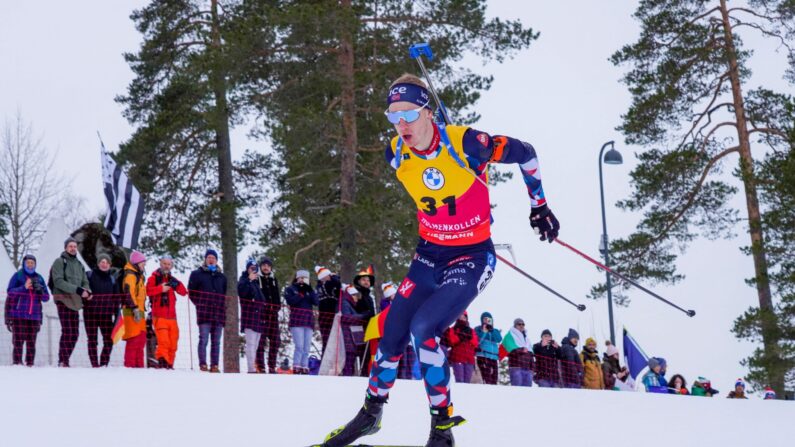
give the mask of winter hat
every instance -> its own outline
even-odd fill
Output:
[[[306,278],[310,278],[310,275],[308,271],[303,269],[299,270],[298,270],[295,275],[295,278],[300,278],[304,277]]]
[[[321,266],[316,266],[315,265],[314,270],[319,280],[321,280],[329,276],[331,276],[331,272],[328,268]]]
[[[66,248],[70,242],[71,244],[72,242],[77,243],[77,240],[72,237],[69,237],[65,239],[64,244],[64,248]]]
[[[273,266],[273,262],[272,261],[269,257],[265,256],[261,256],[263,257],[260,257],[258,262],[259,266],[266,264],[272,267]]]
[[[742,378],[738,378],[734,385],[735,389],[738,386],[742,387],[744,391],[745,387],[745,383]]]
[[[245,265],[246,272],[251,266],[257,267],[257,263],[252,259],[249,259],[246,263],[246,267]]]
[[[103,260],[105,260],[109,262],[110,263],[112,263],[112,259],[111,256],[105,253],[103,253],[97,256],[97,261],[98,263]]]
[[[648,360],[648,365],[650,370],[651,369],[652,370],[658,366],[660,366],[660,364],[657,358],[653,357]]]
[[[551,338],[552,334],[551,331],[548,329],[544,329],[541,334],[541,338],[542,337],[545,335],[549,335]]]
[[[34,255],[30,254],[27,254],[23,256],[22,261],[23,265],[27,260],[31,260],[34,261],[35,264],[37,261]]]
[[[586,346],[592,343],[595,345],[597,344],[594,338],[590,337],[586,339],[585,344]]]
[[[774,400],[776,399],[776,395],[775,391],[771,388],[770,387],[766,387],[764,394],[764,400]]]
[[[619,353],[619,350],[612,344],[608,346],[606,350],[606,353],[608,357],[615,355]]]
[[[129,261],[130,260],[131,265],[136,265],[142,262],[146,262],[146,258],[145,255],[140,252],[134,249],[130,255]]]
[[[395,285],[391,282],[386,282],[381,285],[381,287],[383,294],[385,298],[390,298],[394,296],[397,292],[397,289]]]
[[[481,324],[485,318],[490,318],[492,321],[493,323],[493,317],[491,313],[489,312],[483,312],[480,317]]]
[[[352,296],[355,295],[360,295],[360,293],[356,287],[352,285],[346,285],[346,287],[344,288],[347,293]]]
[[[207,249],[204,256],[205,259],[209,256],[211,255],[215,257],[217,261],[218,257],[218,252],[213,249]]]
[[[662,368],[664,369],[667,367],[667,363],[666,359],[659,357],[658,356],[657,360]]]
[[[568,337],[570,339],[579,339],[580,337],[577,331],[571,328],[570,327],[567,338]]]
[[[519,324],[524,325],[524,321],[520,318],[516,318],[513,323],[514,327],[515,326]]]

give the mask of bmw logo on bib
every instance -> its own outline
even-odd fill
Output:
[[[441,189],[444,185],[445,181],[443,175],[439,169],[432,167],[430,167],[425,169],[422,175],[424,184],[429,189],[435,191]]]

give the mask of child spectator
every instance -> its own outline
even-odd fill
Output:
[[[684,377],[680,374],[676,374],[672,376],[669,382],[669,393],[673,394],[690,395],[686,387],[686,381]]]
[[[501,332],[493,327],[493,316],[488,312],[484,312],[481,316],[481,325],[476,327],[475,329],[479,344],[477,352],[477,364],[482,376],[484,384],[496,384],[498,375],[498,364],[499,344],[502,340]]]
[[[747,396],[745,394],[745,382],[740,377],[735,383],[735,389],[728,394],[727,398],[732,399],[747,399]]]
[[[664,385],[661,381],[662,377],[660,373],[662,369],[658,358],[653,357],[648,360],[649,371],[643,376],[643,383],[648,393],[668,393],[667,385]]]

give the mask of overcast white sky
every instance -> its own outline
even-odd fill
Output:
[[[483,66],[469,58],[471,67],[495,75],[494,88],[484,94],[477,108],[484,118],[475,126],[485,131],[510,135],[532,142],[538,151],[548,201],[563,225],[560,238],[595,256],[601,230],[597,162],[598,149],[608,140],[615,140],[626,164],[604,167],[609,233],[613,238],[631,233],[639,217],[618,211],[612,204],[629,194],[628,176],[640,148],[626,146],[615,129],[630,100],[626,87],[619,83],[621,72],[606,60],[618,47],[636,40],[639,27],[632,18],[636,2],[554,2],[497,0],[489,3],[488,13],[506,18],[518,18],[541,33],[540,39],[510,62]],[[132,76],[121,53],[135,50],[141,39],[127,16],[145,1],[91,1],[73,2],[30,0],[24,2],[4,0],[0,4],[0,117],[11,119],[18,109],[44,136],[45,144],[58,152],[59,167],[75,175],[74,191],[86,197],[93,211],[104,209],[96,131],[100,130],[110,151],[133,132],[113,99],[124,92]],[[725,393],[744,372],[738,361],[750,353],[754,345],[737,341],[729,331],[735,318],[756,301],[755,292],[742,281],[753,274],[752,261],[737,249],[748,242],[745,228],[738,228],[738,238],[726,241],[697,241],[680,261],[681,272],[688,278],[674,287],[655,287],[656,292],[699,314],[691,319],[636,290],[629,290],[632,306],[616,310],[616,329],[620,344],[620,328],[626,325],[648,354],[668,358],[670,374],[682,372],[690,383],[698,374],[711,378],[715,387]],[[585,294],[604,277],[580,258],[561,247],[538,243],[527,224],[528,200],[519,174],[513,180],[492,190],[492,201],[496,203],[494,234],[495,243],[513,243],[519,265],[568,297],[589,306],[582,314],[500,265],[495,279],[469,311],[477,316],[486,309],[494,313],[496,326],[507,329],[515,317],[524,317],[532,340],[549,327],[558,341],[571,326],[584,337],[595,336],[601,345],[609,335],[606,301],[586,301]],[[786,63],[771,43],[749,36],[745,41],[760,48],[754,56],[752,84],[763,83],[778,90],[793,91],[781,78]],[[245,146],[267,150],[266,143],[245,141],[245,128],[234,133],[233,147],[239,152]]]

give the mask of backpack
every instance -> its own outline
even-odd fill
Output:
[[[49,271],[47,285],[51,292],[53,291],[54,287],[54,282],[52,273],[52,265]],[[67,263],[66,259],[62,256],[60,258],[63,262],[63,269],[64,281],[66,281],[66,271]]]

